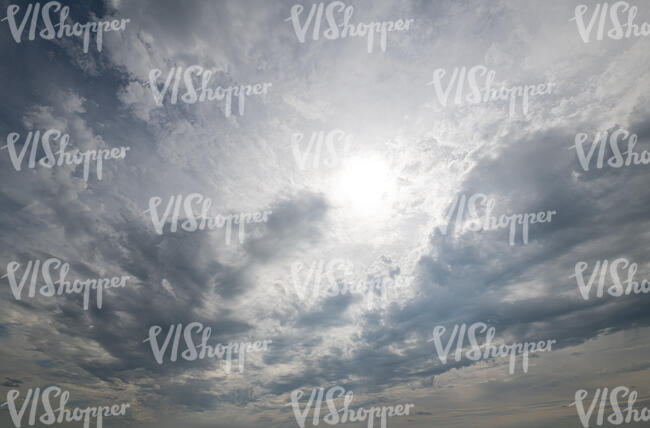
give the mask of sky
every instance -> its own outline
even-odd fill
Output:
[[[413,20],[407,30],[388,32],[384,50],[377,35],[370,53],[367,37],[326,38],[327,17],[324,13],[319,34],[310,23],[301,42],[300,33],[314,3],[289,1],[110,0],[68,3],[70,24],[128,19],[122,30],[104,32],[100,51],[94,34],[85,53],[82,37],[40,38],[28,37],[29,21],[18,43],[8,19],[0,22],[2,101],[0,111],[0,277],[0,405],[11,389],[20,391],[19,404],[29,389],[57,386],[70,392],[71,408],[130,403],[126,415],[104,418],[105,427],[298,427],[291,403],[292,391],[304,391],[303,408],[312,389],[340,387],[355,394],[351,408],[413,404],[410,415],[387,418],[388,427],[582,427],[574,403],[576,391],[601,389],[625,386],[638,392],[637,408],[650,405],[650,300],[646,293],[582,297],[574,269],[586,262],[585,282],[598,262],[624,259],[638,267],[634,280],[650,279],[650,190],[647,164],[596,167],[597,149],[588,168],[583,167],[575,139],[586,133],[585,153],[597,133],[637,135],[636,153],[650,148],[650,37],[610,37],[596,38],[598,23],[586,43],[579,28],[602,3],[588,1],[584,20],[573,19],[580,1],[347,1],[333,12],[337,25],[342,25],[345,6],[351,11],[350,24]],[[151,326],[162,326],[160,345],[170,326],[195,322],[211,328],[210,345],[270,340],[268,350],[247,353],[245,370],[227,370],[217,358],[157,362],[148,336]],[[512,375],[507,357],[442,362],[432,336],[435,326],[445,326],[444,345],[454,327],[478,323],[496,328],[495,342],[510,344],[554,339],[553,350],[531,354],[527,373],[519,356]],[[54,258],[69,264],[68,280],[128,276],[125,286],[104,290],[101,309],[92,296],[86,310],[81,294],[27,296],[30,280],[17,300],[7,275],[13,262],[20,265],[18,280],[29,263]],[[83,151],[129,147],[122,158],[104,160],[100,180],[93,162],[86,180],[81,165],[28,166],[29,150],[18,171],[9,149],[21,150],[29,132],[53,130],[69,135],[69,148]],[[231,229],[176,230],[164,217],[159,231],[151,214],[151,198],[160,198],[159,217],[172,197],[194,194],[210,199],[209,216],[260,213],[256,221]],[[531,95],[525,112],[520,97],[511,111],[507,100],[454,103],[457,86],[448,85],[455,72],[477,66],[493,71],[495,88],[553,83],[547,93]],[[519,225],[511,242],[508,229],[464,228],[447,217],[456,203],[474,195],[493,200],[495,216],[555,211],[550,220],[530,225],[526,243]],[[159,103],[155,96],[178,68],[212,71],[207,88],[267,84],[265,93],[247,95],[242,109],[235,96],[229,109],[224,99],[185,102],[183,78],[175,104],[170,89]],[[0,17],[16,4],[18,26],[30,1],[0,0]],[[642,1],[628,2],[639,8],[634,23],[650,22],[650,8]],[[6,405],[0,409],[0,427],[15,427]],[[318,278],[337,292],[319,294]],[[35,159],[47,159],[47,150],[40,146]],[[446,104],[438,92],[451,89]]]

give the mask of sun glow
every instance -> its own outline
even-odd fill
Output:
[[[370,220],[383,218],[389,213],[394,193],[394,177],[388,164],[381,156],[374,154],[359,155],[349,158],[342,166],[341,172],[337,177],[335,185],[336,194],[335,199],[340,208],[348,211],[356,217],[360,216]]]

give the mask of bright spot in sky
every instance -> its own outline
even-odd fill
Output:
[[[338,207],[354,217],[362,217],[367,220],[381,220],[389,214],[394,194],[395,183],[393,174],[386,160],[376,154],[359,154],[345,161],[335,182],[333,199]]]

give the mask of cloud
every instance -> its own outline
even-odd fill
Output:
[[[416,403],[413,419],[391,419],[391,425],[575,426],[575,410],[562,407],[580,387],[635,383],[646,396],[649,312],[647,295],[581,299],[573,274],[576,263],[625,257],[638,264],[637,280],[648,277],[648,173],[645,166],[582,170],[573,148],[576,134],[625,128],[638,135],[637,151],[649,149],[650,123],[647,44],[642,38],[582,43],[572,20],[574,5],[558,4],[398,1],[367,4],[353,1],[355,23],[415,18],[413,30],[389,33],[387,51],[367,53],[366,39],[356,37],[298,41],[288,17],[293,3],[127,2],[115,0],[91,5],[70,5],[75,21],[113,17],[131,19],[124,32],[107,32],[102,52],[82,53],[78,39],[13,41],[5,25],[0,44],[10,60],[0,67],[0,78],[7,83],[1,126],[3,135],[55,128],[70,134],[71,145],[82,150],[130,146],[126,159],[104,163],[104,179],[83,181],[79,168],[68,166],[14,170],[6,150],[0,151],[0,266],[56,257],[70,264],[69,279],[128,276],[127,286],[105,292],[102,308],[83,309],[82,295],[14,298],[6,278],[0,280],[0,358],[10,369],[3,386],[21,389],[52,384],[66,385],[74,396],[102,404],[118,398],[133,405],[122,426],[284,426],[295,423],[289,404],[291,390],[340,386],[355,392],[355,403]],[[354,136],[352,150],[363,178],[363,159],[378,157],[387,165],[391,190],[379,188],[386,216],[370,210],[357,216],[340,199],[342,168],[321,164],[315,168],[299,169],[291,149],[292,134],[337,130]],[[507,359],[440,363],[430,339],[433,326],[489,322],[504,342],[556,339],[553,352],[531,355],[529,372],[508,376]],[[509,116],[506,102],[441,107],[429,82],[433,71],[480,64],[495,70],[498,82],[511,86],[553,81],[557,85],[550,95],[530,98],[530,113]],[[157,363],[146,340],[150,326],[200,322],[212,329],[211,344],[272,339],[268,351],[250,355],[244,373],[226,374],[221,363],[211,359]],[[148,83],[150,70],[195,65],[214,70],[213,86],[261,82],[273,83],[267,96],[247,99],[245,114],[227,116],[218,102],[155,105]],[[227,244],[222,230],[155,233],[146,211],[150,198],[195,193],[211,198],[213,214],[269,211],[268,221],[247,225],[245,239]],[[519,230],[514,245],[508,245],[508,231],[439,230],[455,196],[479,193],[495,198],[495,215],[556,210],[552,222],[532,225],[525,246]],[[290,283],[292,262],[316,267],[338,258],[352,262],[354,273],[345,284],[391,278],[394,293],[380,299],[378,292],[351,293],[301,300]],[[311,164],[329,153],[327,144],[316,143],[306,152]]]

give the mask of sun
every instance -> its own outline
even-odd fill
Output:
[[[347,159],[342,166],[340,173],[336,177],[334,188],[335,193],[334,198],[336,205],[345,210],[351,215],[368,219],[380,219],[386,216],[390,210],[394,191],[394,177],[389,165],[383,157],[377,154],[367,153],[353,156]]]

